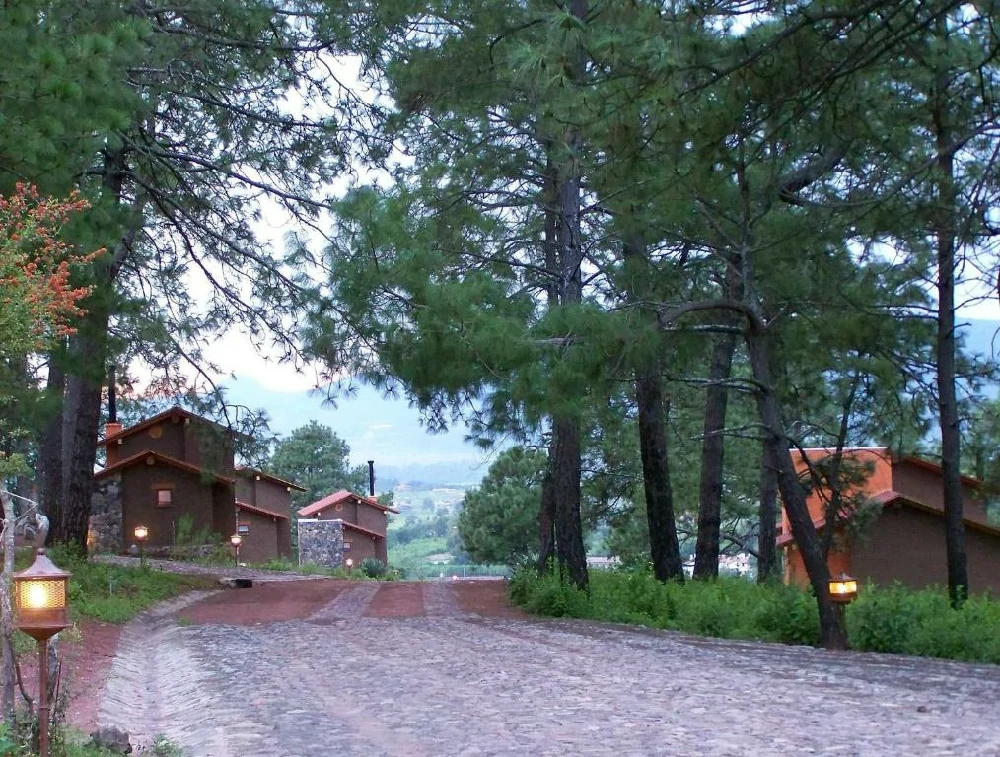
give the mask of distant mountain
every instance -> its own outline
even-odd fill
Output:
[[[418,480],[437,485],[479,483],[489,465],[488,456],[466,441],[467,429],[460,423],[445,433],[432,434],[420,423],[420,413],[404,399],[383,397],[380,392],[369,386],[361,386],[353,396],[338,398],[335,407],[325,402],[321,395],[309,392],[283,392],[267,388],[252,377],[239,376],[226,382],[229,402],[245,405],[253,410],[264,409],[268,414],[272,431],[284,437],[313,420],[330,428],[350,446],[352,465],[364,465],[367,460],[376,460],[377,489],[382,490],[383,483],[392,480],[399,482]]]

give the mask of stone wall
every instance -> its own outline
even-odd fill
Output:
[[[298,554],[299,564],[313,563],[331,568],[341,568],[343,564],[343,521],[339,519],[331,520],[305,519],[299,519],[297,524],[298,530]]]
[[[123,523],[122,479],[120,472],[108,476],[95,483],[92,501],[92,507],[88,535],[88,547],[91,552],[106,552],[117,553],[123,549],[122,534]]]

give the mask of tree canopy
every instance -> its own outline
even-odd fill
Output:
[[[546,455],[541,451],[515,447],[501,453],[491,466],[479,486],[467,492],[458,519],[458,532],[467,554],[474,562],[486,564],[510,564],[533,554],[537,549],[537,521],[541,496],[541,487],[547,464]]]
[[[368,469],[363,466],[350,466],[349,461],[350,448],[329,428],[312,420],[308,425],[297,428],[285,439],[278,441],[267,464],[267,471],[307,488],[305,492],[292,491],[293,506],[300,508],[338,490],[345,489],[362,495],[368,492]]]

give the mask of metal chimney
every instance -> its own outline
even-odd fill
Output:
[[[371,497],[375,497],[375,483],[374,460],[368,460],[369,474],[369,488]]]

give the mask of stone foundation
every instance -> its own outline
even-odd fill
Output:
[[[308,519],[299,519],[297,524],[298,530],[298,559],[300,565],[308,563],[316,564],[331,568],[339,568],[343,567],[344,552],[343,547],[343,521],[339,519],[330,520]]]
[[[95,482],[92,503],[88,534],[88,548],[90,552],[106,552],[117,553],[123,549],[122,531],[123,527],[122,518],[123,509],[122,492],[122,480],[120,472]]]

